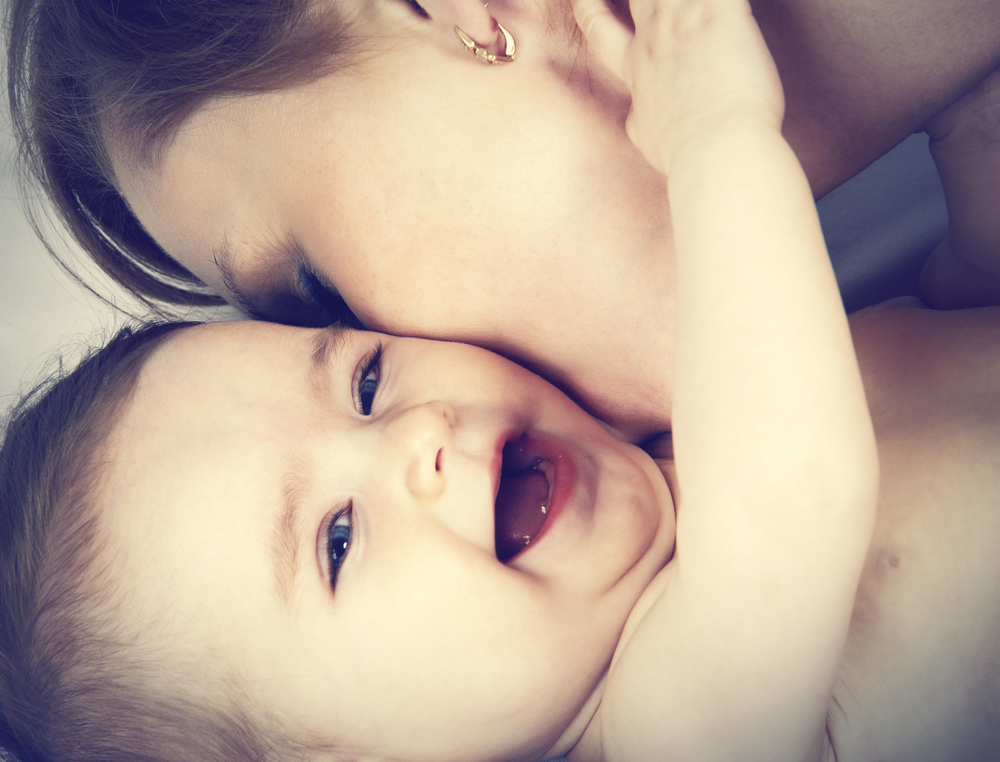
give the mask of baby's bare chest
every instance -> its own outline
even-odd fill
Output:
[[[932,417],[882,429],[880,436],[882,488],[875,534],[860,584],[846,649],[829,715],[829,729],[839,762],[858,760],[950,761],[1000,759],[1000,426],[989,420],[960,415],[954,420]]]

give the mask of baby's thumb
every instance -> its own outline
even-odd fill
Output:
[[[628,46],[634,36],[631,29],[614,11],[606,0],[572,0],[575,19],[586,39],[589,46],[601,62],[620,78],[624,79],[624,63]]]

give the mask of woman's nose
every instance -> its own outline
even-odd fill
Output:
[[[434,498],[441,494],[445,485],[445,474],[444,469],[445,448],[452,444],[452,427],[455,421],[454,411],[446,403],[435,401],[408,408],[397,415],[387,434],[395,440],[394,445],[400,449],[403,458],[404,475],[406,487],[411,494],[420,498]]]

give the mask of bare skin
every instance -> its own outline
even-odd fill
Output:
[[[848,179],[910,134],[924,129],[927,120],[954,102],[1000,64],[997,36],[1000,12],[995,3],[987,2],[949,8],[934,2],[857,3],[849,0],[790,2],[758,0],[750,3],[781,74],[787,105],[783,132],[802,162],[817,198]]]
[[[827,723],[837,760],[980,760],[996,758],[1000,751],[996,724],[1000,693],[997,664],[1000,656],[1000,566],[995,549],[1000,532],[1000,518],[995,499],[1000,462],[1000,392],[995,379],[1000,360],[1000,310],[992,308],[947,312],[878,307],[859,312],[850,321],[878,441],[882,477],[875,531],[858,592],[847,645],[834,690]]]
[[[1000,535],[1000,517],[995,500],[1000,464],[1000,390],[996,382],[1000,359],[1000,308],[947,311],[876,306],[851,315],[850,322],[878,445],[881,478],[874,532],[855,601],[850,628],[826,718],[827,742],[816,759],[843,762],[940,762],[975,762],[1000,756],[1000,737],[995,730],[1000,700],[1000,562],[994,549]],[[671,484],[676,479],[669,439],[650,448]]]
[[[931,150],[941,178],[949,211],[949,230],[925,264],[921,280],[922,296],[933,307],[947,309],[996,305],[1000,303],[1000,234],[993,221],[996,209],[1000,207],[1000,71],[996,71],[968,94],[928,123],[927,130],[932,139]]]
[[[669,178],[678,269],[671,447],[656,463],[622,444],[550,386],[497,357],[466,346],[244,323],[196,329],[168,345],[147,368],[132,411],[116,433],[110,524],[123,547],[144,549],[144,574],[170,582],[176,601],[145,590],[144,600],[196,622],[246,669],[247,684],[261,686],[309,736],[323,738],[334,715],[337,739],[353,756],[375,747],[380,758],[537,760],[568,752],[572,762],[674,760],[975,760],[995,757],[1000,566],[993,549],[1000,525],[993,498],[1000,464],[998,310],[952,313],[876,307],[855,316],[853,337],[839,297],[806,177],[780,130],[785,103],[776,69],[745,2],[738,0],[642,0],[634,36],[596,0],[578,0],[574,10],[587,39],[634,93],[627,131],[644,158]],[[292,539],[313,569],[295,616],[272,628],[238,626],[268,608],[261,536],[285,502],[303,519]],[[528,446],[553,502],[517,505],[519,517],[536,510],[546,517],[505,564],[491,545],[507,514],[498,495],[505,476],[521,479],[523,464],[509,463],[508,445],[543,433],[551,444]],[[508,707],[561,683],[566,695],[520,735]],[[258,629],[249,648],[231,640]],[[485,688],[467,701],[470,678]],[[239,579],[245,589],[218,604]],[[119,575],[144,589],[140,573]],[[405,631],[394,625],[405,600]],[[328,690],[333,673],[348,690]],[[169,572],[185,560],[189,578]],[[580,622],[592,643],[573,636]]]
[[[773,105],[766,82],[743,80],[759,61],[752,44],[740,51],[738,7],[665,0],[644,12],[634,39],[591,0],[577,0],[580,27],[636,95],[628,132],[650,162],[666,171],[673,199],[679,278],[674,400],[676,463],[660,462],[677,502],[677,552],[634,607],[611,667],[601,705],[571,755],[574,762],[608,759],[978,760],[996,758],[1000,613],[1000,566],[993,551],[1000,528],[995,498],[1000,461],[997,373],[1000,362],[997,309],[952,313],[879,307],[858,314],[851,326],[882,471],[874,528],[863,521],[864,492],[840,502],[844,485],[817,486],[820,459],[806,458],[808,477],[793,488],[795,511],[772,513],[786,493],[767,477],[756,448],[785,447],[784,461],[795,465],[800,445],[789,446],[787,436],[829,402],[824,393],[787,419],[767,396],[772,387],[792,383],[781,399],[798,405],[798,395],[823,383],[781,364],[763,389],[750,390],[762,366],[789,361],[807,350],[788,343],[772,354],[770,342],[801,327],[777,323],[741,340],[737,336],[764,313],[794,304],[778,285],[799,263],[793,258],[773,267],[785,245],[807,257],[809,237],[771,208],[775,201],[791,217],[809,214],[791,200],[795,179],[759,128]],[[992,195],[968,193],[949,198],[960,221],[976,220],[984,241],[995,227]],[[689,316],[710,292],[691,288],[710,260],[720,282],[716,308],[732,326],[721,331],[711,315]],[[850,447],[828,463],[839,463],[847,488],[865,469]],[[850,429],[827,424],[811,427],[807,448],[849,435]],[[710,556],[709,579],[726,576],[726,602],[716,606],[712,584],[696,583],[705,556]],[[848,583],[853,610],[845,633],[836,614],[843,602],[830,580]],[[738,281],[768,294],[760,306],[726,284],[736,271]],[[796,599],[791,617],[778,614],[801,579],[810,579],[811,594]],[[752,252],[749,259],[771,273],[766,283],[746,270],[746,255],[714,263],[714,256]],[[741,155],[738,129],[718,129],[721,120],[740,124],[758,141]],[[863,538],[867,554],[855,589],[851,550]],[[711,387],[726,383],[737,399],[711,401]],[[722,352],[708,373],[691,371],[714,350]],[[705,433],[719,422],[741,421],[737,431]],[[673,80],[678,71],[697,72],[685,88]],[[822,539],[797,532],[823,521]],[[767,221],[742,240],[730,228],[753,229],[763,215]],[[663,102],[684,102],[683,112],[664,111]],[[854,415],[845,399],[827,409]],[[768,422],[747,441],[745,426]],[[762,621],[771,625],[767,638],[756,638]],[[820,291],[809,291],[805,301],[821,304]],[[730,182],[714,183],[713,165]],[[772,564],[786,572],[757,576]],[[816,286],[801,271],[802,290]],[[849,378],[850,365],[830,370]],[[832,664],[834,679],[826,684],[823,675]],[[723,460],[722,473],[705,466]],[[700,522],[711,511],[710,530]],[[692,417],[693,404],[706,406]]]
[[[551,14],[524,0],[504,0],[484,9],[478,0],[427,0],[428,20],[401,3],[380,6],[365,19],[386,47],[361,66],[302,89],[212,104],[192,118],[165,153],[156,174],[133,173],[119,156],[118,178],[138,217],[169,252],[217,291],[259,316],[286,322],[304,322],[303,267],[337,292],[368,327],[395,334],[468,341],[499,352],[540,372],[631,439],[640,440],[670,425],[674,274],[665,180],[644,162],[621,129],[631,101],[627,89],[596,60],[569,23],[551,23]],[[783,131],[800,158],[816,197],[849,178],[967,92],[1000,63],[1000,6],[991,0],[852,2],[848,0],[799,0],[752,4],[782,77],[788,103]],[[518,59],[507,67],[485,67],[462,49],[452,31],[457,24],[486,45],[493,28],[493,13],[518,39]],[[223,242],[231,249],[226,280],[216,265]]]
[[[575,9],[582,31],[635,96],[627,128],[641,155],[669,181],[678,267],[671,437],[677,461],[654,466],[626,449],[550,387],[468,347],[390,339],[384,363],[376,371],[368,338],[358,334],[333,352],[301,339],[290,357],[292,329],[241,324],[191,336],[243,335],[208,348],[180,342],[152,368],[129,424],[118,432],[118,480],[110,491],[124,508],[159,495],[138,511],[117,511],[129,547],[144,548],[151,528],[169,568],[178,550],[155,522],[181,525],[204,554],[238,553],[255,570],[261,542],[216,542],[189,527],[201,516],[225,530],[245,522],[211,519],[219,510],[240,518],[253,500],[224,494],[230,484],[255,494],[260,480],[288,493],[287,463],[296,466],[296,496],[312,496],[303,540],[334,569],[329,528],[357,529],[356,552],[340,565],[332,600],[342,609],[352,601],[351,577],[389,566],[409,583],[407,547],[437,538],[496,583],[499,600],[515,604],[540,589],[566,590],[578,574],[607,556],[599,548],[612,545],[611,582],[625,569],[653,575],[625,587],[599,648],[573,649],[571,629],[552,622],[566,642],[542,662],[575,651],[566,676],[597,663],[551,722],[543,722],[512,752],[500,747],[511,732],[485,734],[475,721],[503,714],[462,700],[467,719],[422,742],[415,759],[542,758],[569,751],[573,761],[675,759],[802,760],[992,758],[1000,748],[996,732],[998,601],[995,490],[998,469],[997,312],[940,313],[875,308],[857,315],[851,337],[823,241],[807,178],[781,133],[784,100],[776,69],[747,5],[739,0],[656,0],[637,2],[636,35],[595,0],[578,0]],[[627,457],[597,489],[576,490],[569,446],[530,455],[543,474],[551,495],[601,495],[601,485],[648,485],[635,500],[601,502],[593,511],[535,505],[551,531],[529,534],[508,568],[490,553],[489,496],[498,494],[510,435],[519,440],[536,401],[565,435]],[[395,627],[375,628],[435,656],[432,680],[416,680],[410,708],[393,705],[401,721],[373,722],[364,710],[353,752],[374,737],[383,756],[396,758],[420,728],[406,723],[429,683],[443,684],[450,664],[462,686],[476,661],[487,685],[495,663],[512,681],[500,704],[519,692],[520,658],[497,658],[536,640],[502,636],[496,651],[470,630],[480,656],[439,637],[485,600],[449,569],[417,588],[438,594],[440,617],[416,605],[404,635]],[[258,656],[252,683],[275,691],[269,652],[289,642],[277,632]],[[318,695],[303,669],[285,669],[284,679],[306,706]],[[357,658],[372,642],[363,634],[346,649],[355,664],[385,671],[384,657]],[[530,615],[580,602],[571,619],[600,607],[575,591]],[[199,597],[153,563],[147,573],[176,585],[179,600],[200,607]],[[325,573],[313,584],[316,606],[334,622]],[[543,563],[557,585],[537,585],[525,564]],[[191,519],[177,522],[159,501],[178,497]],[[573,520],[587,517],[584,545],[565,541]],[[406,526],[440,521],[460,523],[424,536]],[[275,338],[271,360],[253,339],[267,331]],[[193,574],[196,588],[219,586],[215,575]],[[331,385],[325,359],[343,359]],[[377,552],[390,534],[400,542],[393,553]],[[392,497],[405,509],[397,515],[382,514]],[[262,500],[264,512],[277,513],[281,500]],[[444,580],[464,591],[468,603],[448,592]],[[260,610],[239,594],[243,615]],[[518,390],[512,407],[493,405]],[[609,667],[607,644],[620,631]],[[229,638],[247,628],[220,626]],[[168,437],[148,436],[151,421]],[[551,673],[528,666],[531,680]],[[388,744],[383,728],[401,732]],[[353,739],[346,722],[337,737]]]
[[[631,603],[669,554],[674,522],[669,497],[661,506],[660,540],[638,565],[632,561],[648,532],[634,522],[654,501],[622,501],[620,490],[642,474],[630,469],[613,471],[604,511],[561,545],[551,542],[560,530],[505,566],[493,558],[490,489],[461,476],[467,466],[463,449],[492,418],[471,414],[468,403],[479,402],[508,424],[511,411],[535,410],[567,444],[582,437],[601,451],[639,452],[613,441],[537,379],[459,345],[414,352],[409,340],[388,339],[382,380],[396,378],[372,403],[374,426],[412,423],[376,448],[349,442],[349,456],[336,452],[336,410],[351,410],[355,363],[378,339],[368,334],[348,336],[330,373],[332,402],[317,410],[309,386],[298,387],[313,351],[289,329],[245,322],[197,329],[203,335],[227,333],[215,346],[174,341],[151,362],[133,410],[122,427],[115,474],[137,469],[143,480],[116,486],[114,529],[131,563],[120,578],[142,588],[133,610],[139,621],[189,621],[170,643],[222,638],[263,691],[261,701],[322,733],[339,698],[382,719],[381,748],[401,737],[399,758],[548,758],[572,748],[570,759],[590,759],[605,704],[601,676]],[[1000,461],[1000,393],[995,380],[1000,361],[1000,308],[948,312],[879,306],[855,314],[849,319],[879,449],[881,480],[874,529],[825,719],[826,735],[812,760],[847,762],[980,762],[1000,754],[995,726],[1000,628],[1000,518],[994,498]],[[252,534],[272,527],[281,504],[264,486],[291,453],[302,456],[321,443],[324,467],[312,473],[299,518],[302,563],[291,610],[276,597],[268,546]],[[333,594],[316,540],[325,514],[338,512],[344,495],[351,495],[364,532],[377,532],[351,549]],[[566,619],[565,589],[552,584],[541,597],[524,580],[566,578],[598,589],[616,579],[613,560],[635,572]],[[421,484],[400,491],[415,459],[432,464],[443,440],[449,465],[437,474],[451,487],[428,500]],[[516,691],[518,707],[530,706],[498,734],[504,750],[482,751],[484,717],[497,718],[506,691]],[[648,449],[676,495],[678,478],[667,436]],[[411,417],[447,400],[459,418],[448,440],[434,416]],[[415,705],[387,720],[386,690],[400,696],[405,686]],[[504,678],[470,694],[470,679],[497,680],[489,668],[499,663]],[[653,726],[667,726],[676,716],[656,705]],[[580,561],[600,548],[611,569]],[[356,679],[361,688],[329,692],[324,686]],[[396,585],[386,584],[396,574],[408,587],[401,607]],[[237,363],[237,372],[205,372],[220,363]],[[336,726],[336,741],[354,740],[342,722]],[[452,355],[451,374],[439,374],[443,353]],[[460,597],[467,581],[475,580],[471,602]],[[463,743],[479,747],[455,757],[452,748]],[[454,722],[458,712],[471,712],[477,721]],[[461,686],[429,697],[428,687]],[[489,454],[479,460],[484,477],[493,459]],[[669,751],[677,748],[677,736],[663,739]],[[248,650],[247,630],[256,633],[255,647]],[[440,521],[452,531],[431,532]],[[350,428],[368,424],[360,414]],[[375,655],[359,658],[375,642]],[[472,611],[487,599],[486,613]]]

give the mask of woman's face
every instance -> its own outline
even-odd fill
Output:
[[[504,17],[514,34],[522,30],[516,63],[489,68],[467,53],[455,38],[440,43],[415,20],[400,20],[412,10],[402,2],[383,11],[384,45],[357,64],[298,89],[215,101],[198,111],[167,146],[155,171],[130,170],[124,161],[116,163],[120,185],[139,219],[167,251],[220,293],[258,317],[290,323],[319,324],[323,290],[338,292],[365,326],[394,334],[465,341],[495,350],[543,372],[591,408],[613,415],[613,390],[620,388],[619,370],[627,367],[635,399],[657,398],[656,413],[668,412],[670,289],[669,231],[663,178],[649,168],[628,141],[622,125],[629,101],[626,94],[580,54],[569,67],[548,59],[532,24]],[[622,337],[644,336],[641,349]]]
[[[331,329],[311,330],[249,322],[186,328],[157,350],[143,370],[134,397],[113,436],[105,518],[123,583],[137,601],[132,612],[140,621],[155,622],[156,645],[203,655],[206,673],[234,675],[239,685],[303,739],[322,739],[347,753],[417,760],[538,758],[565,751],[564,733],[597,690],[627,616],[643,589],[672,554],[675,524],[671,496],[660,473],[644,452],[618,440],[545,381],[497,356],[474,347]],[[496,535],[519,535],[522,550],[503,562],[498,558]]]

